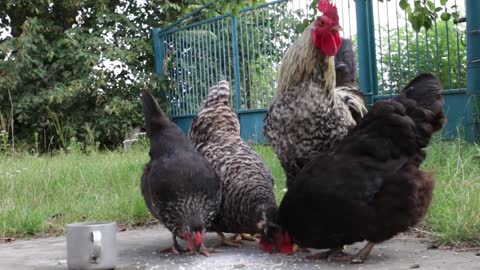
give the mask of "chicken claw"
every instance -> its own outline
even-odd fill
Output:
[[[173,253],[177,255],[181,254],[179,253],[183,253],[187,252],[187,250],[183,248],[179,247],[175,247],[175,245],[168,248],[162,249],[157,250],[158,253]]]
[[[301,247],[301,246],[297,244],[293,244],[292,250],[293,248],[293,253],[299,252],[306,253],[310,253],[310,250],[307,248]]]
[[[173,253],[177,255],[181,253],[184,253],[188,251],[187,249],[183,248],[178,244],[176,236],[173,236],[173,244],[172,246],[168,248],[162,249],[157,250],[158,253]]]
[[[206,248],[202,243],[202,246],[200,248],[199,253],[203,255],[208,257],[210,253],[220,253],[223,251],[221,250],[220,250],[212,248]]]
[[[216,246],[226,246],[237,247],[241,247],[242,245],[240,240],[230,239],[226,238],[224,234],[220,232],[217,232],[217,235],[220,237],[219,242]]]

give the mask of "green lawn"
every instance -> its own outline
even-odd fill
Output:
[[[114,220],[125,226],[143,224],[151,220],[140,193],[139,184],[144,164],[149,160],[145,146],[138,146],[128,151],[94,152],[88,155],[75,151],[69,154],[59,154],[52,157],[27,155],[20,157],[0,156],[0,237],[27,237],[62,233],[65,223],[84,220]],[[452,142],[435,142],[428,149],[428,157],[424,167],[435,172],[437,183],[432,206],[422,228],[437,239],[446,244],[467,243],[480,245],[480,146],[458,141]],[[280,200],[284,193],[285,179],[282,169],[270,147],[262,146],[255,146],[256,150],[271,168],[276,180],[276,198]]]
[[[146,222],[150,217],[140,193],[139,185],[143,167],[148,159],[148,152],[143,149],[133,149],[132,151],[96,152],[89,155],[74,153],[69,155],[61,154],[51,157],[43,157],[25,156],[21,158],[0,157],[0,237],[13,236],[21,237],[36,234],[52,234],[61,233],[66,223],[85,220],[115,220],[121,224],[136,224]]]

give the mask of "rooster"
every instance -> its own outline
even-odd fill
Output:
[[[216,218],[212,226],[212,230],[217,232],[223,245],[240,246],[240,241],[226,239],[222,232],[235,233],[247,240],[255,240],[249,235],[261,232],[263,228],[276,213],[277,209],[274,193],[274,180],[271,172],[263,161],[248,144],[241,139],[239,122],[237,116],[230,106],[230,90],[226,81],[220,81],[218,85],[211,87],[198,112],[192,123],[189,134],[191,140],[199,152],[203,154],[210,163],[220,178],[223,195],[221,205]]]
[[[285,53],[279,73],[276,96],[268,109],[264,122],[264,135],[269,141],[281,163],[287,177],[287,189],[292,185],[296,175],[306,162],[322,151],[329,149],[339,142],[356,123],[351,109],[361,115],[366,111],[362,93],[358,91],[345,91],[336,88],[335,64],[334,57],[338,52],[342,42],[338,31],[341,30],[336,6],[325,0],[319,0],[318,9],[324,14],[311,23],[295,43]]]
[[[181,252],[200,253],[207,256],[209,251],[203,244],[203,235],[212,223],[221,201],[221,192],[219,179],[207,161],[194,147],[182,131],[172,122],[168,119],[150,93],[143,91],[142,96],[145,121],[145,128],[150,141],[150,160],[146,166],[141,181],[141,191],[147,206],[152,215],[161,221],[173,235],[173,246],[165,251],[171,251],[177,254]],[[187,249],[181,248],[177,241],[177,237],[187,241]]]
[[[286,193],[279,208],[277,223],[281,228],[273,227],[262,243],[262,249],[269,250],[275,247],[282,252],[291,254],[293,244],[306,248],[327,249],[331,250],[311,256],[313,258],[335,260],[350,260],[354,263],[361,263],[367,258],[375,244],[389,239],[399,233],[418,223],[426,213],[430,203],[434,186],[434,180],[431,174],[420,169],[420,165],[426,157],[424,149],[428,144],[433,134],[441,129],[446,121],[443,109],[444,100],[441,94],[442,89],[439,81],[434,75],[426,73],[418,76],[409,83],[398,96],[391,99],[377,101],[359,124],[337,145],[330,151],[322,154],[309,161],[299,173],[294,183]],[[342,253],[343,246],[364,240],[368,241],[367,245],[353,256]]]

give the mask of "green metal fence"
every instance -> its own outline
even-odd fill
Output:
[[[199,105],[210,87],[220,80],[229,80],[232,93],[232,103],[240,119],[242,137],[263,142],[262,132],[265,109],[275,94],[277,75],[283,54],[302,31],[308,19],[312,20],[315,15],[310,0],[275,0],[255,8],[242,9],[237,17],[230,13],[201,20],[210,14],[199,9],[166,29],[154,29],[153,34],[156,70],[158,74],[165,74],[174,84],[165,94],[171,108],[172,118],[186,132]],[[370,0],[337,0],[337,4],[341,23],[345,30],[342,35],[356,40],[359,64],[359,81],[370,105],[377,99],[391,97],[419,72],[430,71],[440,78],[446,90],[449,123],[445,131],[446,136],[457,134],[459,126],[474,122],[475,112],[466,112],[476,104],[470,102],[471,96],[466,88],[467,60],[465,30],[465,24],[437,21],[430,31],[417,33],[412,30],[404,12],[398,6],[399,0],[384,1]],[[467,0],[467,5],[471,5],[476,0]]]
[[[311,3],[307,1],[297,1],[277,0],[251,8],[242,9],[237,17],[230,13],[198,21],[192,22],[210,14],[195,12],[185,18],[175,26],[168,29],[154,29],[154,41],[157,73],[166,75],[173,82],[173,88],[166,91],[166,97],[170,105],[173,120],[179,124],[186,132],[192,119],[209,88],[220,80],[229,80],[232,93],[232,103],[239,116],[242,127],[242,134],[249,139],[262,141],[263,117],[267,106],[272,99],[276,88],[277,74],[282,57],[286,50],[297,37],[302,20],[313,16],[313,10],[308,7]]]
[[[423,29],[418,33],[412,30],[404,12],[398,6],[400,0],[385,1],[381,2],[373,0],[357,0],[356,5],[358,28],[358,48],[360,83],[363,90],[367,93],[367,97],[370,104],[378,99],[390,97],[395,94],[410,80],[420,72],[431,72],[437,75],[444,85],[445,108],[448,118],[447,126],[443,130],[443,137],[450,138],[460,135],[465,137],[469,140],[479,138],[480,133],[478,125],[479,116],[478,111],[479,106],[478,97],[480,85],[473,78],[480,77],[480,69],[475,61],[470,61],[466,58],[479,59],[472,53],[480,50],[480,43],[474,41],[478,36],[478,32],[466,31],[468,27],[478,29],[478,18],[467,15],[467,25],[437,20],[428,32]],[[448,5],[459,5],[461,15],[465,16],[465,11],[478,9],[478,1],[472,0],[462,1],[450,0]],[[474,83],[466,83],[470,79]]]
[[[378,76],[378,96],[393,94],[418,73],[428,71],[438,75],[446,89],[459,90],[466,88],[466,47],[464,38],[465,24],[455,24],[451,21],[447,22],[438,19],[429,31],[423,29],[418,33],[413,30],[407,19],[407,15],[399,6],[399,0],[392,0],[383,2],[373,1],[373,9],[375,25],[376,52]],[[450,4],[458,4],[456,0],[452,0]]]

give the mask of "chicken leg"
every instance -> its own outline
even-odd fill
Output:
[[[368,242],[353,258],[351,261],[351,263],[355,264],[359,264],[364,262],[368,257],[372,250],[375,245],[374,243],[370,242]]]
[[[175,235],[173,235],[173,244],[171,247],[159,250],[158,252],[161,253],[170,253],[170,252],[178,255],[178,254],[187,252],[188,250],[184,248],[183,248],[178,244],[177,239]]]

